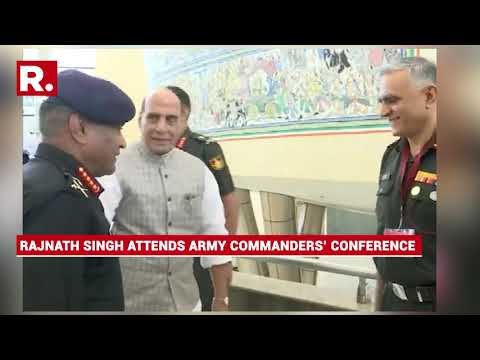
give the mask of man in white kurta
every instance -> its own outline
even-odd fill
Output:
[[[116,173],[111,176],[98,179],[106,189],[100,198],[104,206],[106,215],[112,222],[112,234],[215,234],[226,235],[224,211],[217,184],[212,174],[202,161],[187,153],[174,148],[181,134],[177,129],[180,112],[180,103],[177,97],[167,89],[160,89],[151,94],[146,101],[145,112],[140,115],[141,141],[130,146],[118,157]],[[189,311],[201,309],[198,288],[193,272],[193,257],[123,257],[121,263],[126,311]],[[228,310],[228,289],[232,274],[231,257],[202,257],[201,265],[211,270],[215,294],[213,310]]]

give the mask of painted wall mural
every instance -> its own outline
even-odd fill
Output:
[[[377,115],[377,95],[378,91],[377,72],[380,66],[406,55],[414,55],[414,49],[390,49],[368,48],[332,49],[315,48],[245,49],[212,49],[193,48],[189,49],[145,49],[145,58],[150,90],[160,86],[173,85],[182,87],[190,94],[192,101],[192,113],[189,123],[194,130],[206,132],[224,130],[243,129],[247,127],[274,126],[283,123],[302,123],[306,121],[328,122],[340,118],[350,118],[367,119]]]

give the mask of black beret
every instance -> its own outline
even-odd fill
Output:
[[[86,117],[89,120],[100,124],[116,126],[120,126],[129,121],[134,117],[136,111],[133,101],[116,85],[106,80],[86,74],[77,70],[66,70],[58,73],[58,92],[56,97],[51,97],[46,100],[48,102],[67,105],[75,111]]]

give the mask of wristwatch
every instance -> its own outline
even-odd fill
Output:
[[[229,298],[227,297],[223,298],[213,298],[213,302],[220,302],[227,306],[229,305]]]

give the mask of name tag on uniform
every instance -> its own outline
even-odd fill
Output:
[[[415,230],[413,229],[396,229],[386,228],[384,231],[384,235],[415,235]]]

